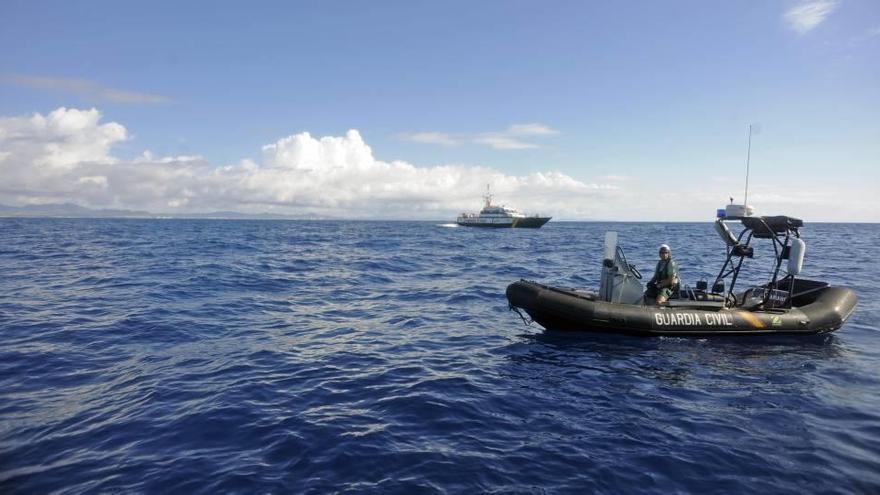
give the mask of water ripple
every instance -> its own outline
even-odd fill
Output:
[[[880,352],[878,348],[880,229],[874,225],[809,225],[803,229],[810,247],[806,275],[854,287],[861,301],[850,322],[836,334],[808,339],[775,338],[733,339],[638,338],[529,330],[507,308],[503,288],[517,278],[539,279],[562,286],[596,287],[604,231],[617,229],[630,260],[649,272],[657,243],[672,243],[688,280],[712,276],[720,257],[710,224],[551,223],[538,231],[449,228],[429,222],[299,222],[0,219],[0,336],[0,493],[62,492],[268,492],[527,493],[788,492],[871,493],[880,491]]]

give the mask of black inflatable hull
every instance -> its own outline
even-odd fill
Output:
[[[692,307],[665,307],[617,304],[597,300],[590,294],[552,287],[529,281],[520,281],[509,285],[506,292],[510,306],[524,310],[536,322],[548,330],[590,331],[647,335],[707,336],[716,335],[816,334],[831,332],[841,327],[852,312],[858,299],[852,290],[839,287],[826,287],[807,304],[789,309],[754,311],[735,309],[706,308],[695,302]]]

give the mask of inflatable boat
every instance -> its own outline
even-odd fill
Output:
[[[553,287],[523,279],[508,286],[506,293],[511,309],[524,312],[545,329],[606,332],[647,335],[699,336],[722,335],[816,334],[831,332],[841,327],[854,310],[858,299],[852,290],[823,282],[798,278],[803,266],[805,243],[800,237],[801,220],[786,216],[728,216],[720,209],[714,226],[726,245],[726,259],[713,284],[703,281],[692,288],[678,284],[666,304],[660,305],[645,300],[639,271],[628,262],[622,248],[618,246],[616,232],[607,232],[599,291],[593,291]],[[755,257],[752,242],[759,239],[772,242],[776,260],[769,282],[737,292],[736,282],[745,260]],[[725,222],[738,221],[744,227],[737,237]],[[788,273],[781,273],[784,263]]]

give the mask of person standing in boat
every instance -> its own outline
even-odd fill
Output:
[[[678,272],[676,262],[672,259],[670,247],[665,244],[661,244],[659,248],[659,259],[653,277],[647,284],[647,289],[645,293],[645,297],[646,301],[654,301],[659,305],[664,305],[671,295],[678,284]]]

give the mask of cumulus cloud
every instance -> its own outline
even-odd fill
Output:
[[[784,15],[784,19],[789,28],[801,34],[804,34],[814,29],[826,19],[837,6],[836,0],[815,0],[803,2],[787,10]]]
[[[37,114],[28,117],[0,118],[0,149],[5,150],[0,156],[0,176],[4,177],[0,185],[0,193],[7,195],[22,195],[29,199],[49,201],[58,194],[64,195],[107,186],[102,180],[103,174],[84,173],[86,169],[96,166],[109,166],[118,161],[109,154],[112,145],[128,138],[126,128],[116,123],[99,124],[100,114],[96,109],[84,110],[60,108],[45,116]]]
[[[401,140],[429,144],[437,144],[447,146],[456,146],[466,144],[474,144],[487,146],[497,150],[517,150],[541,148],[538,144],[523,140],[527,138],[544,137],[560,133],[544,124],[536,123],[529,124],[515,124],[502,131],[487,132],[475,134],[457,134],[432,131],[428,132],[419,132],[403,133],[398,136]]]
[[[117,89],[101,85],[95,82],[81,79],[55,78],[27,75],[12,75],[0,77],[2,83],[47,90],[70,93],[100,101],[128,104],[144,104],[165,103],[171,100],[164,96]]]
[[[72,203],[87,207],[145,210],[157,213],[197,213],[227,211],[364,219],[414,219],[451,220],[460,212],[478,210],[486,184],[490,184],[497,203],[510,205],[531,214],[542,213],[561,219],[656,220],[695,220],[710,215],[729,197],[732,182],[738,191],[740,179],[717,182],[682,177],[677,191],[658,193],[655,179],[613,174],[586,181],[553,170],[515,176],[487,167],[454,164],[426,167],[398,160],[386,161],[378,159],[358,131],[352,129],[342,136],[315,137],[305,132],[282,138],[255,151],[257,157],[229,164],[212,164],[200,156],[156,156],[148,151],[133,159],[123,160],[113,155],[113,147],[129,139],[127,129],[117,122],[102,123],[100,111],[61,108],[50,113],[0,119],[0,203],[18,206],[29,204]],[[769,186],[766,190],[754,184],[753,202],[762,212],[795,214],[814,219],[877,219],[875,192],[870,187],[864,191],[849,189],[843,202],[840,192],[826,186],[824,196],[809,193],[814,187],[791,184],[784,196]],[[605,172],[625,170],[622,166],[605,166]],[[836,198],[836,203],[824,202],[823,198]]]
[[[113,144],[126,139],[127,135],[126,129],[117,123],[99,124],[100,114],[96,109],[85,110],[69,109],[61,107],[45,116],[36,113],[30,117],[8,118],[0,118],[0,134],[7,161],[13,154],[41,168],[69,168],[80,162],[89,161],[113,161],[107,153]]]
[[[127,129],[116,122],[103,123],[97,109],[84,110],[60,108],[48,114],[0,119],[0,173],[5,179],[0,187],[0,202],[15,204],[71,202],[85,206],[142,209],[158,212],[198,212],[222,210],[303,214],[353,218],[450,218],[460,211],[477,209],[484,186],[490,183],[497,198],[514,201],[517,207],[550,213],[563,210],[563,203],[572,214],[587,216],[599,214],[603,200],[621,194],[615,186],[582,182],[557,172],[536,173],[524,176],[511,176],[490,168],[460,165],[421,167],[402,161],[384,161],[377,159],[358,131],[350,130],[344,136],[314,137],[306,132],[285,137],[262,147],[261,158],[216,167],[199,156],[156,157],[148,151],[133,160],[121,160],[111,155],[113,145],[127,139]]]

